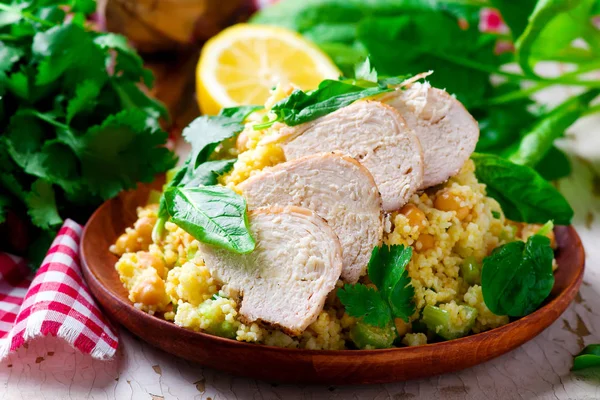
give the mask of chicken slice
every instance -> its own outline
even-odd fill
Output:
[[[379,99],[398,110],[408,125],[416,134],[420,140],[424,156],[424,176],[421,190],[444,182],[450,177],[458,173],[473,152],[479,137],[479,128],[476,121],[459,101],[445,91],[432,87],[427,83],[416,82],[404,90],[398,90]]]
[[[282,128],[276,140],[282,140],[282,147],[287,160],[293,160],[307,155],[329,151],[338,151],[355,158],[370,171],[381,193],[383,210],[388,211],[396,210],[403,206],[416,191],[421,187],[423,175],[423,155],[419,140],[395,109],[380,102],[370,101],[358,101],[348,106],[310,122],[298,126]]]
[[[270,205],[286,206],[291,205],[305,207],[315,212],[327,221],[339,238],[343,253],[343,266],[341,277],[345,282],[356,283],[361,275],[365,273],[373,248],[381,243],[383,228],[381,198],[372,176],[367,169],[351,157],[334,153],[323,153],[304,157],[278,165],[253,176],[237,186],[247,200],[249,209]]]
[[[299,335],[316,319],[323,307],[327,295],[333,290],[342,270],[342,251],[338,238],[329,225],[320,217],[308,209],[290,206],[292,207],[267,207],[254,210],[248,213],[251,233],[256,241],[256,249],[248,254],[239,254],[205,244],[199,246],[206,265],[214,277],[240,292],[243,297],[239,313],[246,322],[262,321],[280,327],[290,334]]]

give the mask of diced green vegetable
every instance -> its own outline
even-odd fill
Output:
[[[203,302],[200,306],[198,311],[202,316],[210,321],[208,327],[204,328],[205,332],[215,335],[232,339],[236,337],[237,328],[236,324],[223,320],[219,314],[221,312],[216,310],[211,302]],[[218,297],[214,297],[213,300],[219,299]]]
[[[360,349],[382,349],[391,347],[397,335],[392,323],[382,328],[378,327],[359,321],[358,321],[355,326],[351,328],[350,337],[354,344]]]
[[[462,276],[464,280],[468,285],[472,285],[480,283],[481,275],[481,270],[479,264],[474,257],[470,256],[465,258],[460,267],[461,276]]]
[[[447,311],[435,306],[428,305],[423,309],[422,320],[428,328],[430,330],[436,333],[445,340],[450,340],[465,336],[470,332],[476,320],[477,314],[477,310],[471,307],[464,305],[459,306],[466,315],[466,319],[463,324],[457,325],[451,321],[450,313]]]

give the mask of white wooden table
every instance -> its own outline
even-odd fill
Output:
[[[576,374],[570,373],[572,355],[578,353],[585,344],[600,343],[600,116],[579,121],[571,130],[564,144],[573,157],[574,177],[559,182],[559,187],[577,211],[574,224],[582,238],[588,256],[583,285],[575,301],[557,321],[536,338],[517,349],[494,360],[467,370],[423,380],[381,385],[345,387],[336,386],[278,385],[230,376],[175,357],[150,346],[121,329],[121,342],[116,359],[106,362],[96,361],[54,338],[41,339],[18,351],[0,364],[0,399],[193,399],[330,399],[358,398],[363,399],[504,399],[600,399],[600,370]],[[555,102],[569,90],[560,89],[543,95],[544,101]]]

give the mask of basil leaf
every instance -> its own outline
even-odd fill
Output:
[[[515,164],[509,161],[494,155],[474,153],[471,157],[475,164],[475,173],[479,181],[487,185],[487,194],[499,202],[507,218],[514,221],[533,223],[543,223],[549,220],[554,220],[557,225],[569,225],[573,216],[573,210],[569,204],[556,188],[542,178],[539,174],[529,167]]]
[[[592,344],[585,347],[578,355],[574,357],[573,366],[570,370],[574,371],[592,367],[600,367],[600,344]]]
[[[276,114],[277,120],[285,122],[289,126],[293,126],[308,122],[335,111],[348,105],[359,99],[390,91],[393,89],[378,87],[372,87],[366,88],[334,80],[324,80],[319,85],[317,89],[307,92],[300,90],[296,90],[288,97],[280,101],[273,106],[271,111]]]
[[[546,154],[535,167],[536,171],[547,181],[552,181],[560,179],[570,175],[572,169],[571,164],[566,154],[555,146],[552,146]]]
[[[519,241],[508,243],[498,248],[489,256],[484,258],[481,277],[483,298],[486,305],[494,314],[516,317],[525,316],[536,310],[548,296],[554,284],[554,277],[552,269],[553,251],[550,245],[550,241],[547,237],[536,234],[530,237],[526,243]]]
[[[180,184],[190,187],[205,186],[216,185],[218,177],[231,169],[236,160],[237,159],[229,159],[223,160],[208,161],[201,164],[193,172],[192,176],[186,176]]]
[[[217,246],[240,254],[252,252],[255,247],[255,242],[249,231],[246,210],[246,202],[244,198],[228,188],[220,186],[204,186],[195,188],[176,187],[168,188],[164,194],[167,211],[173,222],[201,242]]]

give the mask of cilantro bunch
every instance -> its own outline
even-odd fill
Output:
[[[121,35],[94,32],[87,24],[86,19],[97,8],[93,0],[48,1],[0,1],[0,227],[9,239],[17,238],[16,232],[27,232],[26,237],[2,242],[3,249],[15,252],[31,250],[29,255],[33,262],[39,261],[64,218],[72,218],[82,223],[101,202],[118,194],[121,190],[135,187],[137,182],[150,182],[155,175],[172,167],[176,161],[174,155],[164,147],[168,136],[159,126],[159,118],[168,116],[164,107],[145,93],[139,86],[151,87],[153,79],[151,72],[143,67],[142,60]]]

